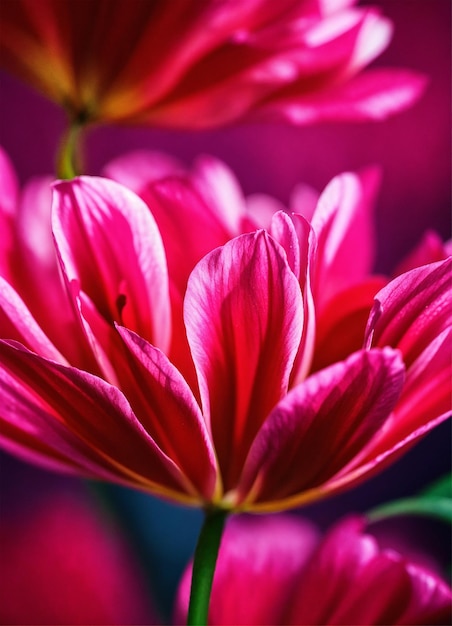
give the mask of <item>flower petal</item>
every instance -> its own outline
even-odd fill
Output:
[[[196,490],[202,494],[208,502],[212,499],[216,484],[216,467],[215,454],[198,404],[192,392],[183,377],[162,352],[134,333],[118,326],[118,331],[128,350],[128,357],[134,386],[127,390],[127,396],[137,416],[162,451],[173,460],[189,479]]]
[[[198,375],[203,412],[210,427],[217,452],[226,491],[232,486],[239,475],[250,444],[269,412],[287,390],[290,373],[300,341],[303,325],[303,308],[301,292],[296,278],[287,263],[283,249],[263,230],[256,233],[240,236],[206,256],[196,267],[189,280],[185,304],[185,316],[188,338]]]
[[[84,475],[107,479],[163,493],[179,494],[183,497],[186,491],[183,477],[174,462],[164,455],[133,413],[126,399],[119,390],[93,375],[46,360],[26,350],[18,344],[0,341],[1,368],[1,393],[4,409],[2,416],[5,441],[18,442],[18,447],[32,452],[30,456],[45,456],[76,469]]]
[[[350,518],[342,521],[330,530],[310,560],[299,579],[298,588],[292,605],[288,624],[443,624],[450,614],[451,593],[446,584],[432,573],[407,561],[397,552],[390,550],[381,550],[373,536],[364,533],[364,519]]]
[[[372,221],[372,206],[379,179],[378,170],[370,169],[360,174],[346,173],[336,177],[328,185],[320,197],[312,219],[312,225],[317,241],[316,261],[313,268],[313,290],[316,303],[316,309],[320,312],[325,303],[335,294],[367,277],[372,267],[374,259],[375,238]]]
[[[247,506],[257,508],[261,504],[270,503],[283,507],[285,499],[290,499],[290,505],[309,499],[309,489],[314,489],[326,483],[341,470],[360,452],[389,416],[401,391],[404,377],[404,368],[398,353],[389,349],[366,352],[362,351],[354,354],[345,361],[334,365],[313,375],[289,392],[272,411],[254,441],[247,459],[239,491]]]
[[[297,583],[300,575],[317,544],[319,537],[315,527],[300,518],[281,516],[255,518],[237,516],[228,521],[220,548],[212,591],[208,622],[212,625],[270,625],[281,624],[287,607],[297,589]],[[181,624],[186,622],[190,589],[191,567],[185,571],[178,593],[174,623]]]
[[[166,259],[159,231],[145,204],[132,192],[115,182],[99,178],[82,177],[72,181],[60,182],[55,187],[53,225],[54,234],[65,273],[69,282],[77,279],[81,288],[95,304],[98,310],[111,325],[115,321],[125,325],[164,349],[168,348],[171,326]]]
[[[393,280],[376,295],[374,308],[369,318],[366,340],[376,346],[389,345],[400,350],[408,367],[429,344],[445,329],[451,327],[452,323],[450,304],[450,285],[452,262],[452,257],[444,261],[420,267],[399,276]]]

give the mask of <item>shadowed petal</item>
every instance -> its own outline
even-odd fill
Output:
[[[404,367],[397,352],[386,349],[367,352],[363,351],[356,353],[343,362],[334,365],[313,375],[296,387],[276,406],[259,432],[250,450],[239,489],[242,498],[246,498],[248,492],[256,503],[281,500],[292,497],[292,505],[296,499],[296,495],[306,490],[324,484],[349,463],[362,449],[387,419],[401,391],[404,377]]]
[[[147,487],[158,492],[170,491],[183,494],[185,490],[183,478],[174,462],[164,455],[133,413],[126,399],[121,392],[101,379],[75,368],[69,368],[47,360],[27,351],[19,345],[1,341],[0,346],[2,381],[2,398],[4,402],[3,422],[5,426],[6,440],[12,438],[39,456],[45,455],[50,449],[50,460],[68,461],[69,467],[82,468],[82,473],[123,483],[131,482],[137,486]]]
[[[206,256],[197,266],[190,277],[185,303],[185,317],[188,338],[198,375],[203,412],[211,428],[226,490],[237,479],[252,440],[271,409],[287,390],[290,373],[299,344],[303,325],[302,297],[297,280],[288,265],[282,248],[262,230],[252,234],[240,236]]]
[[[66,360],[59,352],[37,323],[23,301],[10,284],[8,283],[0,276],[0,326],[2,330],[2,337],[19,341],[24,344],[30,349],[47,358],[58,361],[62,363],[67,363]]]
[[[207,500],[212,498],[216,482],[216,465],[215,456],[201,411],[193,394],[183,377],[162,352],[137,335],[124,328],[118,327],[118,331],[128,349],[129,364],[135,387],[127,395],[137,415],[142,416],[141,421],[161,450],[176,463]]]

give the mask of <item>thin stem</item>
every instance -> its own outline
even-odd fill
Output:
[[[61,143],[57,159],[57,174],[60,179],[70,179],[80,174],[80,166],[79,162],[80,158],[80,141],[84,125],[78,122],[72,122],[64,136]]]
[[[221,539],[227,515],[227,511],[216,510],[206,512],[206,516],[199,537],[195,552],[193,567],[190,600],[187,622],[187,626],[205,626],[207,623],[210,597],[215,569]]]

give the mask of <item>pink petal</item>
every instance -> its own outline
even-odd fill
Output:
[[[48,480],[32,482],[33,498],[25,489],[16,497],[20,505],[3,500],[0,536],[2,559],[1,617],[3,624],[41,624],[54,625],[59,624],[86,625],[155,624],[160,623],[149,599],[143,573],[126,537],[110,514],[81,485],[58,487]]]
[[[392,68],[367,70],[343,85],[314,92],[310,94],[303,90],[303,82],[291,86],[289,94],[275,94],[260,110],[259,115],[266,118],[283,119],[298,125],[311,124],[327,120],[348,121],[361,121],[369,119],[382,120],[409,107],[421,97],[426,85],[426,79],[417,73]]]
[[[336,177],[328,185],[320,197],[311,223],[317,239],[317,253],[314,268],[313,288],[317,308],[320,312],[326,302],[337,293],[367,277],[373,265],[375,240],[372,217],[372,206],[379,179],[378,170],[368,170],[360,174],[347,173]]]
[[[343,290],[335,295],[317,315],[316,326],[316,341],[312,371],[316,371],[338,361],[345,359],[349,354],[362,348],[364,341],[367,321],[374,302],[375,295],[387,282],[386,278],[378,276],[373,276],[357,284]]]
[[[124,328],[117,328],[127,348],[134,386],[128,396],[136,415],[162,451],[175,462],[191,482],[195,490],[201,493],[208,501],[212,499],[216,484],[216,467],[215,454],[198,403],[183,377],[162,352],[135,334]]]
[[[127,401],[120,391],[99,378],[77,369],[65,367],[29,352],[19,345],[0,341],[1,369],[1,395],[5,409],[2,416],[6,443],[10,441],[31,452],[30,456],[49,456],[50,462],[54,459],[93,477],[104,478],[162,492],[169,491],[177,493],[185,491],[183,477],[173,461],[163,454],[144,427],[136,418]]]
[[[11,257],[13,253],[14,239],[14,218],[17,211],[18,203],[19,187],[17,177],[11,161],[5,151],[0,146],[0,188],[2,192],[0,200],[0,275],[11,281],[12,271],[12,261]]]
[[[212,592],[209,616],[209,625],[247,625],[251,624],[268,625],[281,624],[286,609],[296,589],[299,576],[316,546],[318,539],[317,531],[309,522],[289,516],[259,517],[258,518],[236,517],[230,520],[226,527],[219,553]],[[191,567],[186,570],[179,589],[174,623],[181,624],[186,622],[190,585]]]
[[[450,254],[447,249],[447,245],[435,231],[429,230],[424,233],[420,241],[412,251],[403,259],[394,272],[394,276],[401,274],[421,266],[440,261],[445,260]]]
[[[189,280],[185,304],[185,317],[188,338],[198,375],[203,412],[211,428],[226,490],[230,488],[238,477],[249,447],[257,431],[274,405],[286,391],[291,370],[301,337],[303,325],[303,310],[301,294],[297,280],[286,261],[284,251],[264,230],[253,234],[242,235],[206,256],[196,267]]]
[[[396,458],[417,439],[425,435],[430,430],[450,416],[452,385],[450,350],[452,335],[452,328],[444,331],[433,341],[428,346],[409,369],[403,391],[396,405],[394,412],[381,431],[369,445],[364,452],[359,464],[361,471],[370,463],[373,472],[377,466],[386,465]]]
[[[69,282],[76,280],[94,303],[101,314],[111,323],[116,321],[126,325],[164,349],[168,348],[171,328],[166,260],[161,238],[157,227],[145,204],[129,190],[115,182],[99,178],[82,177],[71,181],[58,183],[55,187],[53,229],[65,273]]]
[[[447,260],[414,269],[394,279],[376,295],[374,308],[370,316],[367,330],[368,340],[373,345],[383,346],[388,345],[401,350],[405,363],[409,366],[429,344],[446,328],[451,326],[450,295],[450,286],[452,257]]]
[[[2,337],[19,341],[30,349],[47,358],[55,360],[63,363],[67,363],[65,358],[59,352],[37,323],[23,301],[13,288],[0,275],[0,325]]]
[[[328,533],[299,578],[297,591],[288,622],[292,624],[422,624],[443,624],[450,614],[451,602],[451,592],[445,583],[432,573],[406,561],[397,552],[381,550],[373,537],[363,532],[363,520],[351,518],[339,523]]]
[[[291,504],[303,499],[303,492],[316,488],[327,482],[350,462],[366,445],[387,419],[401,391],[404,377],[404,368],[398,354],[389,349],[366,352],[362,351],[354,354],[345,361],[334,365],[311,376],[288,393],[273,410],[259,432],[252,446],[247,460],[239,491],[244,500],[251,493],[253,505],[292,498]]]
[[[193,185],[190,179],[184,178],[170,178],[153,184],[144,190],[141,195],[147,203],[157,223],[162,236],[168,261],[169,275],[179,291],[184,294],[189,274],[199,260],[206,254],[216,247],[223,244],[230,239],[231,235],[217,214],[215,208],[208,204]]]
[[[142,191],[152,183],[160,179],[176,175],[181,175],[185,172],[182,164],[168,155],[157,151],[139,150],[124,154],[118,157],[109,162],[103,169],[103,176],[109,178],[126,186],[140,196]]]

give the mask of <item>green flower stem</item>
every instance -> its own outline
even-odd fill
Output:
[[[61,179],[70,179],[80,174],[80,142],[84,125],[78,122],[72,122],[64,136],[61,142],[60,148],[57,159],[57,176]]]
[[[219,548],[225,523],[228,513],[227,511],[217,510],[206,512],[206,516],[198,540],[194,557],[189,608],[187,622],[187,626],[203,626],[207,625],[208,614],[211,590]]]

